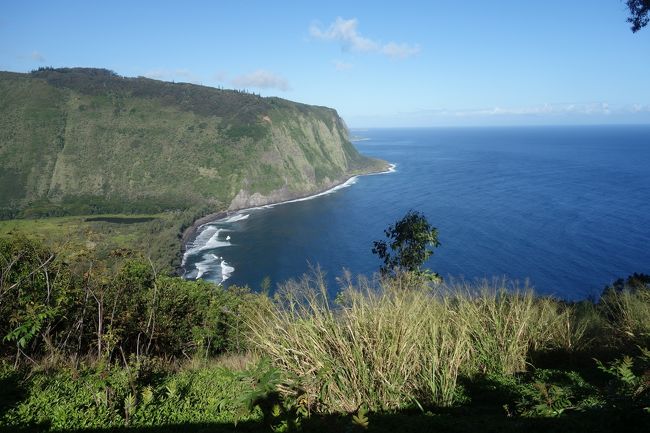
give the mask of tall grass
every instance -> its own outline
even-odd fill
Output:
[[[414,386],[417,382],[420,333],[424,323],[422,307],[409,296],[396,296],[376,294],[370,291],[348,290],[339,298],[340,307],[334,308],[327,296],[327,290],[320,277],[285,284],[282,298],[260,313],[251,325],[253,344],[279,366],[301,378],[302,384],[312,401],[326,411],[355,411],[364,403],[374,409],[388,409],[400,406],[417,395]],[[404,320],[405,316],[422,323],[413,326],[413,321]]]
[[[533,297],[532,292],[511,287],[500,281],[471,286],[462,284],[432,288],[414,279],[386,280],[377,285],[364,282],[346,287],[334,301],[328,297],[323,278],[316,275],[287,283],[273,302],[268,304],[249,322],[251,344],[264,356],[269,356],[276,366],[298,377],[312,405],[321,410],[353,412],[363,405],[374,410],[394,409],[415,403],[448,406],[456,401],[459,376],[486,373],[510,374],[525,369],[528,350],[552,344],[568,317],[555,301]]]
[[[621,339],[639,345],[646,346],[650,345],[650,288],[634,290],[628,288],[618,291],[612,290],[605,293],[600,301],[605,314],[608,318],[611,331]]]
[[[491,282],[484,281],[476,285],[458,284],[448,288],[451,297],[455,298],[456,308],[469,330],[471,363],[468,367],[482,373],[497,374],[511,374],[526,370],[526,363],[529,350],[539,350],[563,341],[571,342],[574,332],[571,327],[569,312],[560,308],[560,304],[552,299],[535,296],[531,289],[526,286],[521,290],[515,283],[509,283],[504,280],[495,280]]]

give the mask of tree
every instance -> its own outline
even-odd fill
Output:
[[[382,275],[396,275],[404,271],[416,273],[434,280],[440,280],[439,275],[428,270],[422,271],[420,268],[433,253],[433,248],[440,246],[437,234],[437,229],[431,226],[423,214],[417,211],[409,210],[403,218],[387,228],[384,232],[389,241],[380,240],[373,242],[372,253],[378,255],[384,263],[380,268]]]
[[[636,32],[647,25],[650,20],[649,13],[650,15],[650,0],[627,0],[626,4],[630,11],[630,15],[627,20],[628,22],[632,24],[631,31]]]

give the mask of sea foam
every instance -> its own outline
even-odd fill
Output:
[[[234,272],[235,268],[231,266],[229,266],[227,262],[225,260],[221,260],[220,266],[221,272],[221,282],[223,282],[227,280],[231,275]]]
[[[251,215],[247,214],[244,214],[238,213],[232,216],[218,221],[218,222],[227,223],[231,223],[236,222],[247,219]]]

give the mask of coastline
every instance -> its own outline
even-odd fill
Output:
[[[392,173],[395,171],[396,164],[390,163],[386,163],[385,169],[381,171],[374,171],[351,175],[343,180],[335,183],[318,191],[309,194],[296,196],[288,199],[256,206],[251,206],[233,209],[224,210],[208,214],[194,221],[183,233],[181,237],[181,253],[183,257],[187,250],[188,243],[194,239],[198,233],[199,229],[204,225],[224,219],[233,215],[239,212],[267,207],[271,207],[283,204],[312,199],[319,196],[324,195],[345,187],[347,183],[359,177]],[[182,265],[178,267],[182,270],[181,276],[186,271]]]

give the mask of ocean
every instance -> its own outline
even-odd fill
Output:
[[[203,226],[183,259],[187,278],[203,278],[228,285],[246,285],[258,291],[266,277],[273,288],[291,278],[299,278],[317,266],[325,273],[330,293],[336,293],[342,274],[370,276],[379,269],[380,260],[371,253],[372,241],[383,238],[383,230],[411,209],[421,211],[438,231],[441,245],[425,265],[448,280],[507,279],[531,285],[537,293],[573,300],[596,296],[610,282],[635,272],[650,273],[650,126],[579,126],[571,127],[447,128],[351,130],[351,135],[361,138],[354,143],[361,153],[386,160],[396,166],[394,172],[354,178],[331,193],[305,200],[239,212],[230,218]]]

